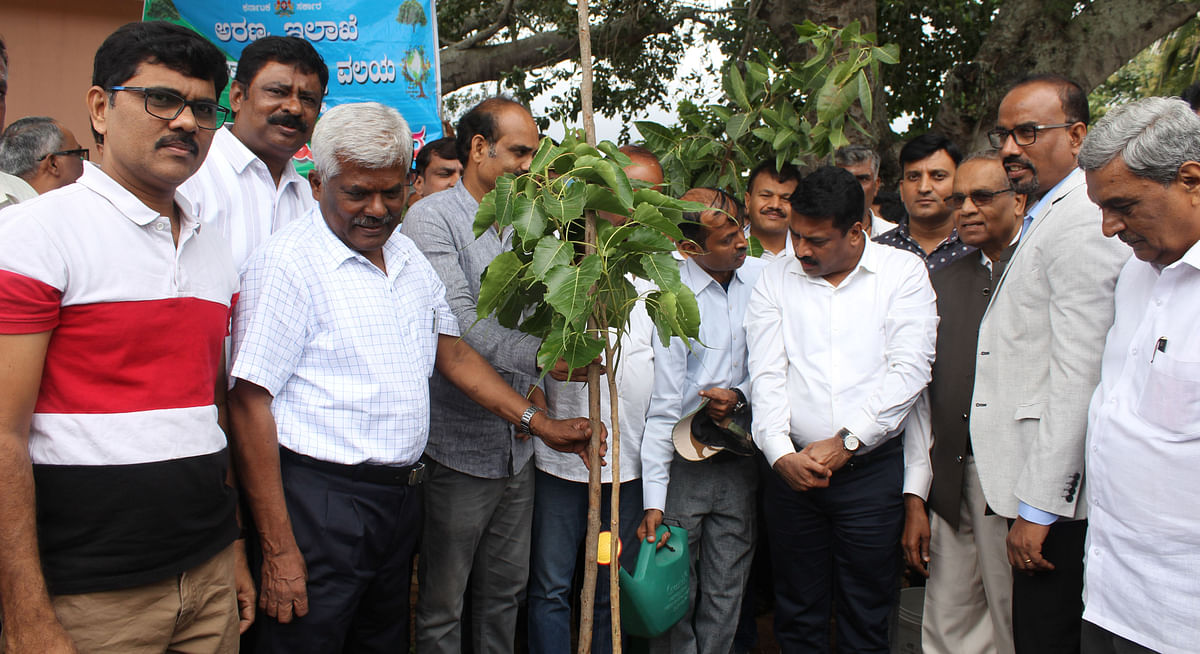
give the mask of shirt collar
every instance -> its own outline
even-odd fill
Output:
[[[839,288],[846,286],[847,282],[860,275],[860,269],[868,273],[876,273],[879,267],[880,248],[891,247],[886,245],[879,244],[870,239],[865,239],[863,251],[856,265],[838,287]],[[788,271],[801,277],[812,283],[833,286],[822,277],[814,277],[807,274],[797,258],[793,256],[787,261]]]
[[[158,219],[162,215],[146,205],[130,191],[118,183],[98,166],[85,168],[85,173],[76,181],[105,199],[119,212],[139,226],[146,226]],[[182,194],[176,190],[173,201],[179,207],[181,234],[190,230],[199,232],[201,226],[196,219],[191,202]]]
[[[1077,167],[1069,174],[1061,180],[1053,187],[1027,212],[1027,216],[1031,219],[1035,219],[1046,211],[1068,188],[1072,188],[1082,182],[1083,170]]]
[[[1200,270],[1200,240],[1189,248],[1179,260],[1163,268],[1168,269],[1177,267],[1181,265],[1187,265]]]
[[[229,127],[224,127],[216,131],[214,138],[212,148],[223,155],[238,174],[244,174],[247,168],[257,163],[270,173],[265,163],[234,135]],[[290,161],[285,165],[278,188],[282,188],[292,183],[298,183],[306,181],[295,169]]]
[[[350,260],[356,260],[374,269],[379,269],[364,256],[348,247],[329,227],[318,207],[310,210],[309,217],[318,236],[319,246],[325,257],[328,271],[332,272]],[[398,225],[383,247],[385,265],[388,278],[393,279],[410,257],[411,252],[399,245],[400,230]]]
[[[692,288],[694,293],[698,294],[706,289],[711,285],[721,289],[722,293],[727,293],[726,289],[722,288],[720,283],[706,271],[691,257],[687,257],[682,262],[681,273],[693,282],[687,285]],[[735,280],[740,284],[745,284],[745,264],[734,270],[730,284],[731,288]]]

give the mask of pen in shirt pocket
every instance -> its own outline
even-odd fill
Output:
[[[1166,337],[1160,337],[1157,342],[1152,354],[1151,363],[1153,363],[1156,355],[1160,352],[1165,352],[1168,342]]]
[[[438,334],[438,326],[439,318],[437,310],[437,307],[431,307],[431,316],[432,332],[435,336]]]

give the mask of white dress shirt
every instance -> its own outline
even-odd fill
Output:
[[[658,337],[653,340],[655,361],[653,391],[647,415],[642,449],[643,504],[645,509],[664,509],[674,449],[672,432],[678,420],[698,407],[702,399],[697,393],[715,387],[740,389],[748,399],[752,396],[746,361],[746,335],[742,321],[754,286],[764,266],[761,260],[748,256],[741,267],[735,270],[727,291],[691,258],[680,265],[681,279],[695,294],[701,318],[699,341],[691,343],[691,352],[680,338],[672,338],[669,347],[664,347]]]
[[[638,301],[631,312],[627,332],[621,337],[621,351],[615,376],[619,400],[620,452],[620,479],[622,483],[639,478],[641,474],[641,450],[646,414],[653,386],[654,353],[652,342],[657,336],[655,327],[646,310],[643,301]],[[557,420],[589,415],[588,387],[585,382],[558,381],[548,376],[544,381],[550,416]],[[555,451],[539,439],[534,439],[535,463],[539,470],[564,480],[587,483],[590,473],[577,454]],[[612,449],[611,408],[608,379],[602,375],[600,385],[601,421],[609,427],[610,434],[608,463],[601,470],[602,484],[612,481],[611,458]],[[657,289],[653,282],[630,276],[635,289],[642,296]],[[615,330],[610,330],[610,342],[615,343]],[[610,365],[607,374],[614,374]]]
[[[279,443],[290,450],[324,461],[350,465],[365,463],[404,465],[416,462],[425,448],[429,429],[429,377],[433,371],[439,334],[459,336],[458,324],[447,303],[443,283],[412,241],[397,230],[383,247],[386,273],[346,246],[328,227],[318,210],[283,228],[252,256],[243,269],[240,294],[234,313],[232,376],[254,383],[271,393]]]
[[[265,163],[252,152],[226,127],[216,131],[209,152],[201,168],[179,188],[180,193],[190,200],[202,223],[209,224],[228,240],[232,251],[235,270],[240,270],[253,251],[273,233],[293,220],[303,217],[317,207],[308,181],[297,173],[291,162],[286,165],[277,186]]]
[[[870,211],[871,221],[871,233],[870,235],[872,239],[878,236],[898,227],[898,224],[887,220],[883,218],[872,210]]]
[[[934,293],[921,259],[911,253],[867,240],[859,263],[838,286],[806,274],[796,258],[774,262],[764,270],[747,308],[745,321],[753,388],[753,438],[771,465],[782,456],[832,436],[845,426],[863,442],[859,453],[869,452],[899,433],[912,405],[929,381],[935,346],[937,317]]]
[[[1178,261],[1162,269],[1132,257],[1122,270],[1115,289],[1115,321],[1107,336],[1101,367],[1101,380],[1089,407],[1085,487],[1089,503],[1084,619],[1125,638],[1162,653],[1196,652],[1200,639],[1200,343],[1200,245],[1195,245]]]
[[[765,263],[770,263],[778,259],[790,256],[794,256],[794,252],[792,243],[790,229],[785,234],[785,246],[777,253],[767,250],[764,244],[763,252],[758,257]],[[743,230],[748,240],[751,236],[751,227],[748,221]]]

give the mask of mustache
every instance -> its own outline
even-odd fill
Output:
[[[300,116],[288,113],[277,113],[269,116],[267,120],[268,124],[282,126],[302,131],[307,131],[307,124]]]
[[[1141,240],[1141,237],[1126,230],[1118,233],[1117,236],[1121,241],[1127,244]]]
[[[185,133],[174,133],[161,137],[155,144],[155,148],[158,149],[179,145],[184,147],[189,150],[192,154],[198,154],[198,144],[192,135]]]
[[[813,266],[820,264],[817,260],[810,257],[799,257],[799,261],[803,264]]]
[[[382,216],[375,216],[363,215],[357,216],[351,220],[351,225],[356,227],[373,228],[394,224],[397,220],[397,216],[389,213]]]
[[[1029,159],[1016,155],[1009,155],[1003,159],[1002,163],[1006,166],[1011,164],[1015,164],[1028,169],[1036,173],[1036,168]]]

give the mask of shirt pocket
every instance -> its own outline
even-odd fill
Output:
[[[1163,436],[1169,440],[1191,440],[1200,435],[1200,362],[1186,361],[1175,359],[1160,351],[1155,353],[1138,405],[1137,413],[1143,420],[1165,431]]]

